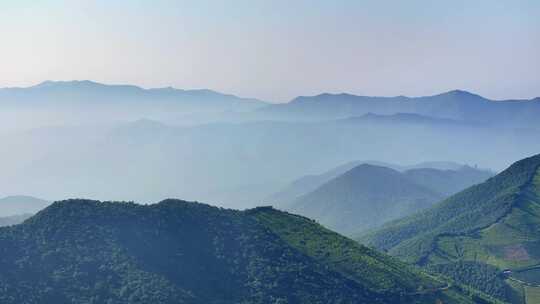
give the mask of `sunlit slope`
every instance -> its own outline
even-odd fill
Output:
[[[299,251],[311,257],[328,268],[337,271],[352,280],[364,286],[369,290],[374,290],[385,297],[394,297],[394,303],[467,303],[471,301],[475,303],[493,303],[484,296],[461,286],[457,286],[443,278],[437,278],[391,257],[368,248],[323,227],[315,222],[304,217],[275,210],[271,208],[258,208],[248,211],[263,224]]]
[[[409,268],[397,261],[328,231],[307,219],[272,210],[268,212],[259,210],[243,211],[228,210],[197,203],[174,200],[167,200],[155,205],[81,200],[70,200],[55,203],[22,224],[0,229],[0,303],[168,303],[220,304],[293,303],[305,304],[352,303],[415,303],[430,304],[440,300],[449,304],[470,303],[479,295],[466,289],[457,289]],[[316,250],[307,250],[306,244]]]
[[[466,190],[450,198],[431,209],[420,214],[390,223],[380,230],[371,233],[361,238],[363,242],[387,251],[391,254],[408,261],[427,266],[449,275],[460,278],[464,283],[473,284],[486,290],[491,289],[505,279],[507,284],[520,288],[528,284],[532,287],[540,283],[540,271],[536,268],[540,263],[540,154],[517,162],[505,171],[484,183]],[[487,280],[477,280],[489,272],[485,265],[491,265],[499,275],[493,278],[491,286],[483,286]],[[500,297],[512,298],[514,291],[510,290]],[[469,263],[466,276],[463,270],[463,263]],[[509,270],[503,275],[503,270]]]

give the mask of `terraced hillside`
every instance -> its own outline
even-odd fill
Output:
[[[378,248],[407,261],[426,266],[470,284],[502,299],[516,303],[522,303],[527,299],[535,298],[540,277],[540,272],[537,268],[540,264],[540,154],[517,162],[500,174],[482,184],[470,188],[419,214],[390,223],[381,229],[360,237],[361,241]],[[494,277],[488,275],[494,268],[497,273]],[[493,288],[504,282],[504,288]],[[462,263],[468,263],[468,267],[464,268]],[[529,300],[527,304],[536,302]]]

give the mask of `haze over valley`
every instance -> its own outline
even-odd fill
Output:
[[[24,89],[3,89],[0,106],[9,110],[13,103],[22,104],[17,123],[12,125],[7,121],[2,137],[8,147],[0,161],[4,170],[0,180],[11,185],[6,195],[30,195],[52,200],[68,197],[86,197],[96,199],[130,200],[145,203],[172,197],[181,197],[193,200],[210,201],[221,206],[241,208],[253,207],[262,203],[278,205],[283,202],[265,201],[269,196],[302,175],[319,173],[354,160],[370,159],[402,165],[410,165],[427,161],[451,161],[496,171],[500,170],[516,159],[532,154],[540,149],[540,142],[536,141],[539,122],[529,117],[523,105],[534,110],[540,108],[539,101],[480,101],[485,108],[497,112],[501,103],[507,113],[515,113],[516,119],[499,125],[498,118],[464,119],[478,112],[475,103],[469,107],[471,95],[451,92],[440,101],[438,96],[433,103],[449,105],[461,104],[461,117],[448,118],[444,111],[434,114],[430,101],[421,98],[414,113],[405,113],[402,104],[410,104],[416,100],[398,101],[382,110],[370,106],[351,111],[351,117],[339,116],[323,111],[329,115],[294,114],[306,118],[301,120],[272,112],[275,106],[256,100],[249,100],[207,91],[186,92],[181,90],[145,90],[130,86],[109,86],[87,81],[51,82]],[[318,97],[302,102],[305,109],[319,108]],[[330,102],[337,108],[343,104],[338,97]],[[196,112],[186,121],[181,116]],[[429,112],[432,116],[415,112]],[[346,99],[344,106],[352,102]]]
[[[147,1],[63,0],[22,1],[7,0],[0,3],[0,304],[540,304],[540,15],[540,2],[532,0],[378,1],[317,0]]]

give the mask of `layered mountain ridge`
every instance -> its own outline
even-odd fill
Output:
[[[352,235],[381,225],[391,220],[418,212],[427,208],[449,196],[470,186],[482,182],[493,175],[488,172],[464,166],[456,170],[442,170],[430,168],[417,168],[400,171],[378,165],[360,164],[342,174],[330,179],[313,190],[299,196],[284,206],[287,210],[313,218],[329,228],[348,235]],[[318,178],[330,177],[333,172],[343,169],[348,165],[344,165]],[[305,183],[301,189],[307,188]],[[311,179],[313,183],[318,179]]]
[[[476,94],[461,90],[454,90],[447,92],[430,96],[416,97],[397,96],[393,97],[360,96],[349,94],[322,94],[314,96],[303,96],[293,99],[290,103],[270,105],[259,110],[263,112],[275,115],[286,115],[297,118],[302,117],[316,119],[324,118],[331,119],[365,115],[371,113],[382,115],[391,115],[401,113],[410,113],[445,119],[449,119],[474,123],[486,123],[496,125],[503,125],[508,124],[525,126],[538,125],[534,118],[540,111],[540,104],[538,98],[525,100],[491,100]]]
[[[523,303],[519,298],[526,298],[527,293],[538,292],[540,276],[537,270],[540,264],[540,154],[517,162],[501,173],[485,182],[462,191],[430,209],[415,215],[389,223],[383,227],[360,238],[362,242],[388,252],[407,261],[432,268],[459,279],[464,283],[473,285],[486,291],[490,290],[494,293],[493,284],[500,284],[500,276],[507,277],[505,284],[510,291],[496,296],[513,303]],[[490,267],[499,274],[491,280],[486,280],[481,284],[473,277],[485,274]],[[469,274],[465,275],[463,268],[464,263],[468,263]]]
[[[436,303],[472,303],[480,298],[490,304],[489,299],[471,290],[451,286],[448,282],[435,278],[323,228],[309,219],[264,207],[241,212],[186,201],[168,200],[152,205],[74,200],[55,203],[20,225],[0,228],[0,283],[2,303],[263,303]]]

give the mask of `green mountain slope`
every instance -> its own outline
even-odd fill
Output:
[[[454,170],[442,170],[430,168],[420,168],[407,170],[404,173],[408,178],[416,183],[432,190],[445,196],[449,196],[457,193],[473,185],[483,182],[494,175],[489,171],[481,170],[467,166],[463,166]]]
[[[511,269],[510,278],[506,282],[514,286],[518,285],[517,292],[526,283],[536,286],[540,275],[535,269],[540,263],[540,154],[517,162],[500,174],[479,185],[470,188],[453,196],[434,207],[422,213],[390,223],[383,228],[361,237],[361,241],[408,261],[441,269],[443,273],[457,277],[463,276],[459,270],[461,263],[474,263],[467,278],[460,281],[471,284],[475,277],[486,274],[486,265],[495,267],[499,272],[506,269]],[[506,294],[504,299],[519,303],[512,294]],[[501,281],[493,280],[493,284],[497,284]]]
[[[319,187],[315,190],[296,199],[291,205],[289,209],[293,212],[318,220],[324,225],[341,233],[350,234],[355,233],[378,226],[390,220],[422,210],[443,199],[442,195],[412,181],[403,174],[395,170],[383,167],[364,164],[352,169]]]
[[[279,211],[269,207],[261,207],[246,211],[296,249],[319,262],[327,268],[332,269],[357,282],[369,290],[375,290],[386,298],[393,297],[392,303],[466,303],[470,301],[474,303],[493,303],[498,302],[464,286],[456,286],[444,279],[436,278],[391,257],[368,248],[323,227],[314,221],[301,216]],[[400,297],[395,297],[397,293]]]
[[[280,208],[286,208],[299,197],[315,190],[324,184],[335,178],[360,165],[365,164],[393,169],[403,173],[410,179],[416,183],[422,185],[443,195],[449,196],[465,189],[475,184],[481,183],[494,175],[492,172],[452,162],[444,161],[425,162],[414,165],[404,166],[377,161],[370,160],[366,161],[352,161],[331,169],[320,174],[310,175],[303,176],[295,180],[279,191],[266,198],[265,200]]]
[[[55,203],[22,224],[0,229],[0,303],[271,303],[441,303],[473,303],[472,297],[479,297],[457,288],[446,288],[446,283],[432,278],[393,259],[375,252],[327,230],[307,219],[266,208],[244,211],[226,210],[201,204],[174,200],[167,200],[155,205],[73,200]]]

